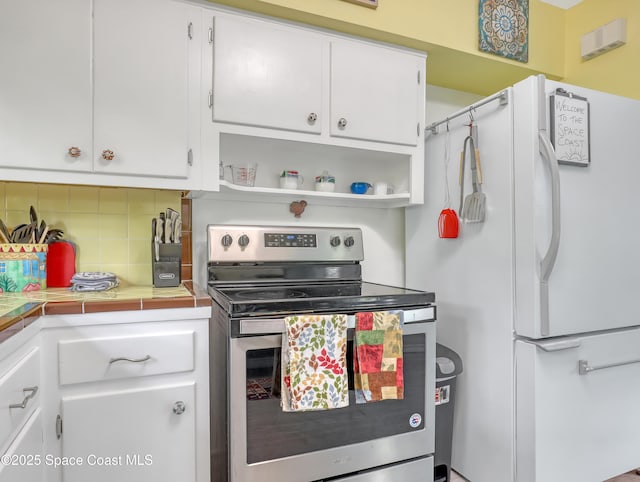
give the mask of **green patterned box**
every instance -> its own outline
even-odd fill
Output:
[[[48,244],[0,244],[0,293],[5,292],[10,292],[33,291],[46,289],[46,259],[48,248]]]

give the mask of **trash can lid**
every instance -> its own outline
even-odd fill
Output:
[[[445,357],[436,357],[436,361],[439,371],[443,375],[455,375],[455,366],[454,362],[450,359]]]
[[[460,356],[451,349],[436,342],[436,378],[453,377],[459,375],[463,370],[463,364]]]

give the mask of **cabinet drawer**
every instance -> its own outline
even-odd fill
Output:
[[[100,337],[58,341],[59,369],[59,384],[64,385],[78,383],[190,371],[194,370],[194,351],[195,335],[194,331],[183,331],[153,335],[117,337]]]
[[[0,381],[0,417],[0,446],[4,446],[16,429],[22,427],[39,402],[38,388],[40,377],[40,353],[39,348],[34,348],[1,376]],[[22,405],[12,407],[10,405]]]

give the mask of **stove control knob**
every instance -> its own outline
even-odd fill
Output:
[[[332,247],[336,247],[340,245],[341,241],[339,236],[333,235],[330,238],[330,244]]]
[[[346,236],[344,239],[344,245],[347,247],[352,247],[355,243],[353,236]]]
[[[242,234],[238,240],[238,242],[239,246],[243,248],[249,245],[250,241],[250,237],[245,234]]]
[[[227,234],[222,237],[221,242],[222,246],[227,247],[231,246],[231,245],[233,242],[233,238],[228,234]]]

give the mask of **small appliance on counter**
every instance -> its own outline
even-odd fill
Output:
[[[76,251],[75,246],[72,242],[66,241],[57,241],[48,245],[47,268],[46,277],[47,283],[47,287],[70,287],[72,278],[76,272],[75,269]]]
[[[182,223],[179,212],[169,208],[164,212],[160,213],[159,218],[152,218],[152,240],[151,244],[152,266],[152,278],[154,287],[175,287],[180,285],[181,281],[181,257],[182,253],[181,234]]]

